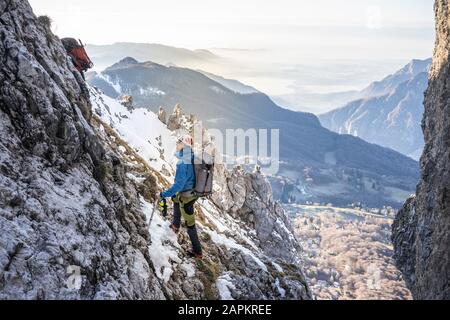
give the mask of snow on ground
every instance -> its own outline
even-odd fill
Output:
[[[210,201],[200,201],[198,202],[202,209],[208,221],[212,223],[221,234],[227,233],[238,232],[240,238],[246,242],[249,246],[258,251],[259,249],[255,243],[251,240],[247,231],[240,227],[236,222],[236,221],[230,218],[227,219],[228,216],[222,214],[212,205]]]
[[[122,94],[122,89],[119,81],[114,81],[107,75],[102,73],[98,73],[99,78],[100,78],[112,86],[118,95]]]
[[[285,232],[285,233],[289,235],[290,240],[293,241],[295,240],[295,238],[291,231],[287,229],[287,228],[284,222],[279,218],[277,218],[276,222],[280,228],[282,228]]]
[[[173,154],[175,150],[175,138],[163,123],[158,118],[156,114],[146,109],[140,108],[130,111],[116,100],[106,96],[91,87],[91,101],[95,112],[102,120],[109,125],[131,146],[136,150],[138,154],[146,160],[151,167],[160,172],[164,165],[167,169],[173,168]],[[171,176],[166,176],[169,180]]]
[[[158,88],[153,87],[149,87],[145,88],[139,87],[139,91],[140,95],[145,96],[162,96],[166,95],[166,93]]]
[[[199,201],[198,203],[202,208],[206,215],[209,221],[213,223],[216,227],[218,231],[222,233],[230,230],[230,228],[226,226],[226,224],[218,219],[215,218],[213,214],[209,214],[207,213],[212,213],[216,211],[216,208],[208,201]]]
[[[218,278],[216,282],[220,297],[221,300],[234,300],[231,294],[231,290],[232,290],[236,289],[232,282],[232,280],[229,274],[225,273]]]
[[[154,113],[146,109],[137,108],[130,111],[117,101],[106,96],[94,88],[90,88],[93,108],[97,115],[117,132],[121,138],[125,141],[154,169],[161,172],[169,182],[173,181],[175,159],[173,155],[175,148],[175,137],[157,117]],[[195,266],[183,260],[184,251],[177,241],[177,236],[169,229],[169,223],[162,218],[158,210],[155,211],[150,230],[152,243],[148,249],[156,270],[157,276],[164,281],[168,281],[175,270],[182,270],[190,277],[195,275]],[[198,203],[209,223],[213,226],[214,230],[200,224],[203,230],[210,235],[213,242],[234,250],[238,250],[253,260],[260,269],[267,272],[267,267],[258,256],[263,254],[251,238],[254,234],[249,233],[242,228],[237,221],[221,212],[208,200],[202,200]],[[226,299],[231,298],[228,287],[232,286],[230,275],[220,277],[217,284],[221,291],[221,298]],[[141,199],[143,209],[149,222],[153,209],[153,205]],[[235,241],[230,235],[230,233],[242,240],[251,250]],[[162,170],[163,166],[168,170],[168,174],[164,175]],[[276,270],[282,270],[281,266],[274,264]],[[130,176],[135,181],[139,177]]]
[[[276,269],[279,273],[284,273],[283,268],[278,264],[272,261],[271,264],[272,262],[272,264]]]
[[[167,283],[175,270],[175,268],[182,268],[186,273],[188,278],[195,275],[195,270],[193,265],[189,262],[183,261],[183,249],[178,243],[177,236],[169,227],[169,223],[161,218],[158,210],[155,210],[151,224],[149,227],[151,235],[151,244],[149,248],[149,253],[154,265],[157,276],[165,282]],[[142,208],[149,224],[154,208],[154,204],[149,203],[143,199],[141,199]]]
[[[281,296],[282,297],[284,298],[286,294],[286,290],[284,289],[280,286],[280,282],[279,278],[277,278],[275,284],[275,285],[277,288]]]
[[[173,265],[183,263],[179,256],[180,251],[182,250],[177,241],[177,236],[170,229],[167,222],[162,219],[159,214],[155,212],[149,228],[151,229],[151,238],[152,242],[149,248],[149,253],[154,265],[157,276],[167,283],[174,271],[173,269]],[[155,206],[143,200],[141,200],[143,212],[144,212],[149,223]]]

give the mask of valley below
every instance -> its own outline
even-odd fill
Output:
[[[329,206],[313,205],[284,205],[285,209],[293,221],[295,233],[303,249],[303,263],[305,275],[317,300],[403,300],[412,298],[411,294],[407,288],[400,272],[396,269],[393,257],[393,248],[391,242],[391,227],[396,213],[392,208],[387,208],[367,210],[358,208],[338,208]]]
[[[241,77],[231,78],[216,68],[233,62],[211,51],[177,48],[159,44],[120,42],[110,45],[84,45],[80,39],[61,38],[52,31],[58,26],[50,14],[36,15],[28,0],[0,1],[0,55],[2,59],[0,101],[0,300],[166,300],[199,301],[214,300],[261,301],[284,300],[450,300],[450,105],[449,68],[450,52],[450,0],[435,0],[436,46],[432,59],[415,59],[400,69],[359,91],[333,79],[349,79],[354,72],[342,72],[342,67],[329,69],[322,87],[346,89],[321,95],[301,89],[324,76],[314,65],[285,68],[275,61],[258,71],[259,78],[278,78],[280,86],[301,75],[292,93],[275,96],[251,82],[239,82],[254,78],[250,69],[242,68]],[[320,115],[324,98],[337,105]],[[300,94],[312,103],[304,109]],[[262,62],[252,58],[249,62],[255,68]],[[354,70],[360,69],[360,62],[354,61]],[[193,311],[186,306],[184,316]],[[252,50],[245,54],[258,57]]]

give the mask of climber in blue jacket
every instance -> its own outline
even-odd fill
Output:
[[[202,259],[202,248],[199,240],[195,222],[194,209],[194,205],[198,198],[193,192],[195,185],[195,174],[193,160],[193,140],[191,136],[186,135],[177,139],[176,151],[175,155],[179,160],[176,166],[176,172],[174,184],[168,189],[164,191],[160,194],[161,201],[159,203],[160,210],[164,210],[166,205],[165,198],[172,198],[174,205],[173,221],[170,227],[177,235],[181,225],[181,216],[186,221],[187,231],[191,241],[193,250],[187,253],[192,258]]]
[[[173,186],[161,193],[161,198],[170,198],[174,197],[178,193],[192,190],[195,186],[195,173],[194,173],[192,144],[190,144],[192,140],[191,136],[186,136],[178,139],[176,148],[175,158],[176,156],[179,160],[176,166],[176,171],[175,180]]]

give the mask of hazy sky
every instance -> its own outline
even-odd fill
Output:
[[[279,70],[298,65],[307,66],[313,74],[307,75],[320,80],[295,88],[294,79],[285,78],[281,72],[277,80],[267,74],[239,78],[272,95],[278,95],[302,91],[326,92],[362,88],[368,83],[398,69],[414,58],[426,58],[431,56],[434,40],[434,25],[433,0],[264,0],[188,0],[126,0],[29,0],[36,14],[47,14],[54,20],[53,31],[61,37],[68,36],[80,38],[86,43],[105,44],[122,41],[133,42],[158,43],[192,49],[211,49],[216,53],[246,60],[260,66],[278,66]],[[345,83],[335,80],[336,74],[347,79]]]
[[[120,41],[152,42],[191,48],[232,47],[264,47],[272,45],[295,45],[299,26],[336,27],[360,27],[369,30],[380,30],[386,27],[394,30],[390,37],[404,37],[405,29],[414,30],[428,30],[433,25],[432,0],[347,0],[343,1],[331,0],[281,0],[271,1],[249,0],[229,0],[225,1],[207,0],[165,0],[161,1],[143,0],[29,0],[37,14],[48,13],[54,20],[57,33],[64,36],[77,34],[88,42],[102,44]],[[262,30],[273,30],[273,34],[265,34]],[[420,39],[422,33],[418,32],[417,37],[412,38]],[[385,48],[391,50],[396,48]]]

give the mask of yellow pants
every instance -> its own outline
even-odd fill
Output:
[[[173,198],[174,206],[174,215],[181,213],[181,215],[185,221],[187,226],[187,227],[191,227],[195,226],[194,204],[198,197],[193,195],[188,197],[184,196],[183,196],[179,193]],[[177,212],[179,209],[179,213]]]

